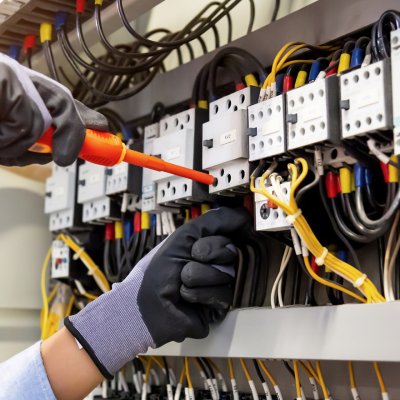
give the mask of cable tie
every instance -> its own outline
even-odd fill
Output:
[[[362,274],[353,284],[354,287],[357,288],[358,288],[363,285],[366,279],[367,279],[367,275],[366,274]]]
[[[83,247],[79,247],[79,249],[73,256],[73,260],[75,260],[75,261],[79,259],[84,251],[85,251],[85,248]]]
[[[302,214],[302,210],[300,209],[298,209],[294,214],[288,215],[287,214],[286,220],[288,223],[293,224],[296,219]]]
[[[323,251],[322,253],[319,257],[315,258],[315,261],[318,266],[320,266],[324,265],[326,256],[327,256],[329,251],[328,250],[326,247],[323,247]]]

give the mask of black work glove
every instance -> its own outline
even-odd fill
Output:
[[[74,100],[69,90],[57,82],[39,73],[24,67],[14,60],[0,53],[0,164],[10,166],[22,166],[35,163],[44,164],[53,160],[60,166],[66,166],[72,164],[78,156],[84,140],[86,128],[104,131],[108,129],[107,119],[101,114]],[[42,136],[51,124],[56,128],[53,137],[53,154],[41,154],[28,151],[31,146]]]
[[[251,226],[250,217],[244,209],[219,208],[208,212],[204,215],[184,225],[142,259],[123,282],[114,284],[112,290],[97,299],[76,315],[65,319],[65,326],[77,339],[92,358],[104,376],[109,377],[138,354],[146,352],[149,346],[158,347],[170,341],[182,342],[185,338],[205,338],[209,331],[209,324],[224,317],[232,301],[233,295],[234,269],[237,255],[230,239],[239,231]]]

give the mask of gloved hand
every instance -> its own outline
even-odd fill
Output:
[[[37,163],[42,164],[49,162],[53,159],[59,166],[66,166],[72,164],[76,159],[83,144],[86,128],[104,131],[108,129],[107,119],[101,114],[74,100],[69,90],[57,82],[39,73],[24,67],[16,61],[3,54],[0,54],[0,164],[10,166],[20,166]],[[40,138],[50,125],[54,125],[53,154],[41,154],[28,151],[31,146]]]
[[[234,266],[237,256],[230,239],[240,230],[250,226],[250,217],[244,209],[219,208],[208,212],[202,216],[182,226],[141,260],[123,282],[114,284],[112,290],[86,306],[83,310],[65,320],[65,325],[85,349],[105,377],[109,378],[137,355],[146,352],[150,346],[155,348],[171,341],[181,342],[186,338],[205,338],[209,331],[209,323],[224,317],[232,301],[233,295]]]

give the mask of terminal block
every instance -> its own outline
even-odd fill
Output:
[[[76,196],[77,166],[77,162],[67,167],[61,167],[53,163],[52,176],[48,178],[46,182],[45,203],[45,213],[49,215],[49,231],[55,231],[74,227],[77,223],[78,207],[75,202]]]
[[[340,136],[339,107],[339,85],[337,76],[332,75],[324,79],[320,79],[308,84],[292,90],[287,93],[287,113],[286,117],[288,150],[309,146],[319,143],[327,142],[338,144]]]
[[[340,101],[341,113],[342,137],[345,139],[375,131],[392,129],[393,124],[392,115],[391,76],[390,59],[385,59],[342,75],[340,79],[341,97]],[[396,88],[393,92],[398,92]]]
[[[224,191],[246,192],[248,186],[250,173],[249,154],[249,142],[248,137],[250,130],[248,123],[248,116],[247,107],[256,103],[258,99],[259,89],[254,87],[248,87],[210,103],[209,116],[209,121],[203,124],[203,154],[202,167],[216,177],[216,183],[208,188],[211,193],[217,193],[224,194]]]
[[[142,188],[142,168],[123,162],[114,166],[106,168],[106,195],[113,195],[125,193],[140,195]],[[143,141],[139,140],[133,143],[129,148],[141,152],[143,151]]]
[[[84,162],[79,168],[78,179],[78,203],[83,205],[82,219],[83,223],[97,221],[101,222],[111,220],[118,219],[119,214],[117,205],[112,200],[112,199],[106,196],[106,167],[88,162]]]
[[[248,108],[249,126],[250,130],[249,141],[249,160],[254,161],[282,154],[286,151],[286,122],[285,118],[286,108],[286,104],[285,93],[262,102],[253,105]]]
[[[400,83],[400,29],[391,32],[391,59],[392,81],[392,97],[393,105],[392,109],[393,113],[394,139],[394,153],[399,156],[400,152],[400,95],[399,91]]]
[[[201,170],[202,151],[201,153],[202,129],[202,125],[208,118],[208,114],[207,110],[193,108],[160,120],[160,135],[153,142],[153,154],[166,161],[197,170]],[[193,202],[203,202],[211,199],[206,186],[185,178],[174,176],[168,173],[153,171],[152,175],[152,179],[157,185],[157,203],[163,205],[190,204]]]
[[[255,225],[256,231],[282,231],[291,229],[291,224],[286,219],[286,214],[277,206],[270,201],[264,196],[258,193],[254,193],[255,209],[254,211],[255,215]],[[289,201],[290,182],[282,182],[281,185],[283,192]],[[276,196],[275,192],[271,186],[266,182],[266,190],[273,195]],[[255,182],[255,188],[260,188],[260,178],[257,178]]]

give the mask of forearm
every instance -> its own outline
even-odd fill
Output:
[[[41,350],[43,361],[47,375],[54,393],[58,400],[80,400],[93,390],[104,378],[84,349],[80,349],[74,337],[70,334],[66,328],[64,328],[42,343]]]

